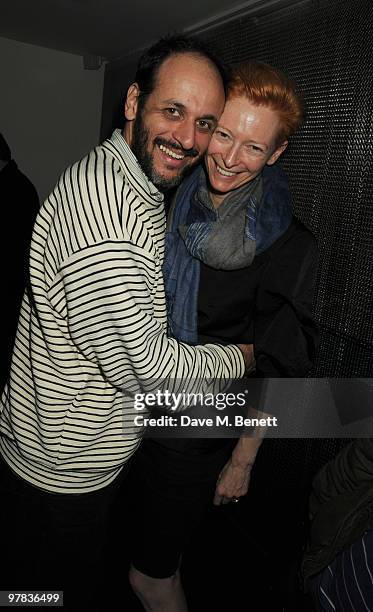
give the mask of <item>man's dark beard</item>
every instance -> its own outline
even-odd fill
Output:
[[[200,158],[199,152],[195,149],[186,150],[175,144],[167,141],[159,137],[155,139],[154,144],[163,144],[174,150],[181,150],[185,156],[194,158],[194,163],[189,164],[180,170],[180,172],[171,178],[167,178],[157,173],[154,168],[152,155],[148,152],[147,148],[149,144],[149,130],[146,129],[143,121],[142,112],[139,112],[134,122],[134,127],[131,148],[136,157],[141,169],[148,178],[157,188],[161,192],[165,192],[179,185],[185,176],[187,176],[198,162]]]

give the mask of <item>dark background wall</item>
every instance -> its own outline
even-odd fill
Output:
[[[373,294],[372,289],[373,267],[373,159],[372,155],[373,113],[373,37],[372,28],[373,4],[370,0],[306,0],[302,2],[290,2],[284,9],[262,8],[198,34],[209,43],[229,63],[252,57],[277,66],[293,78],[304,93],[307,109],[307,117],[304,126],[294,138],[282,161],[290,177],[295,214],[316,234],[320,249],[320,258],[315,313],[321,327],[321,343],[319,355],[313,374],[317,376],[373,376]],[[107,64],[105,79],[101,137],[107,137],[114,126],[121,125],[123,116],[122,103],[126,89],[133,78],[137,57],[135,56]]]

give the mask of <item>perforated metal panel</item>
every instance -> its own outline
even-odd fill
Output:
[[[304,93],[307,107],[307,118],[304,126],[294,138],[282,162],[290,177],[295,214],[316,234],[320,248],[320,261],[315,312],[321,326],[322,336],[319,358],[313,374],[317,376],[372,376],[373,370],[373,166],[372,150],[373,72],[373,3],[369,0],[323,0],[305,2],[280,10],[268,10],[238,19],[202,35],[229,64],[252,57],[277,66],[293,78]]]

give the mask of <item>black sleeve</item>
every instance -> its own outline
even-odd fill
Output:
[[[314,516],[321,505],[338,496],[346,492],[355,490],[361,485],[373,482],[373,439],[367,438],[355,440],[341,450],[337,456],[326,464],[316,475],[313,482],[313,487],[310,499],[310,511]]]
[[[317,265],[317,246],[313,235],[298,222],[295,231],[273,251],[262,277],[257,293],[254,326],[254,344],[258,376],[287,377],[302,377],[308,372],[313,363],[318,342],[318,329],[313,317],[312,309]]]
[[[7,379],[23,294],[29,278],[29,251],[34,222],[39,209],[39,200],[36,190],[32,184],[17,168],[12,161],[10,166],[0,185],[1,197],[4,201],[3,222],[4,235],[8,236],[8,240],[3,240],[0,249],[0,256],[3,263],[3,284],[5,297],[3,301],[3,323],[1,335],[0,372],[0,387],[3,387]]]

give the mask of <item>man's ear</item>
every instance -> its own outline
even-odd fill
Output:
[[[273,165],[285,150],[286,149],[288,145],[288,141],[284,141],[281,145],[278,146],[272,154],[271,156],[266,163],[268,164],[266,165]]]
[[[137,83],[133,83],[128,89],[125,104],[125,117],[128,121],[132,121],[136,118],[138,105],[138,100],[140,92],[139,87]]]

